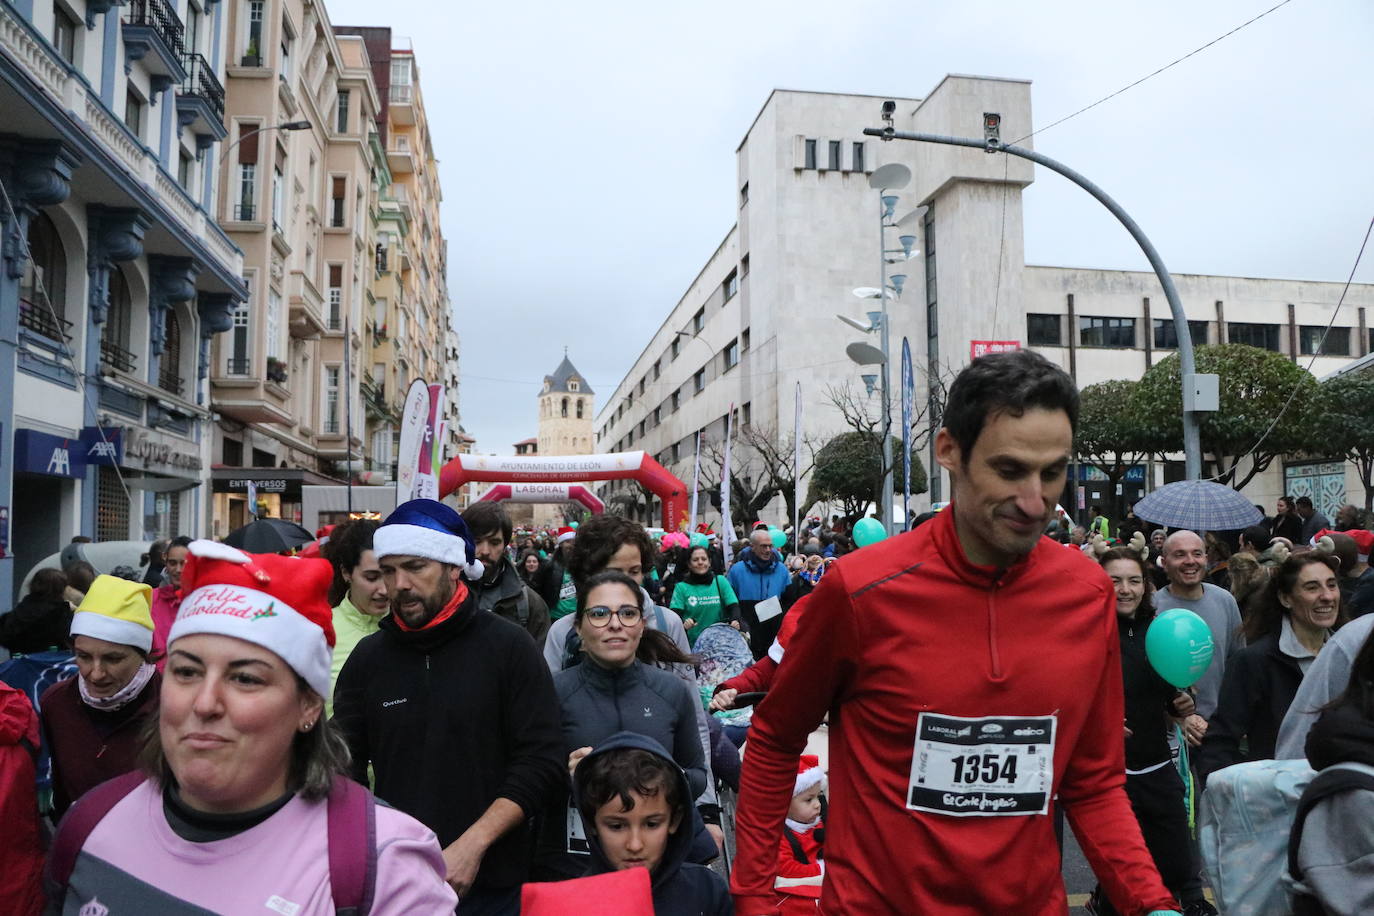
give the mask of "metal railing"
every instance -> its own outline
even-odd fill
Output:
[[[180,396],[184,393],[184,378],[167,369],[162,369],[159,373],[158,387],[167,392]]]
[[[181,90],[184,95],[197,96],[206,100],[222,122],[225,114],[225,90],[210,64],[200,53],[190,53],[183,56],[183,64],[187,74]]]
[[[131,0],[129,11],[125,21],[129,24],[151,27],[173,53],[180,56],[184,53],[184,26],[172,5],[165,0]]]
[[[255,220],[256,208],[254,204],[240,204],[233,206],[234,220],[245,222],[251,222]]]
[[[251,372],[251,359],[247,358],[228,357],[226,361],[226,374],[233,376],[248,376]]]
[[[410,84],[402,85],[393,84],[390,88],[389,95],[389,100],[391,103],[404,104],[411,104],[413,97],[413,88]]]
[[[54,315],[51,309],[25,300],[21,300],[19,322],[21,326],[57,343],[63,341],[70,342],[72,338],[69,332],[73,326],[71,322]]]
[[[102,365],[108,366],[123,372],[134,372],[136,368],[136,355],[130,350],[111,341],[102,339],[100,343],[100,357]]]

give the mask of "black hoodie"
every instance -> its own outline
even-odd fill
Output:
[[[549,671],[532,639],[520,627],[493,614],[479,612],[471,592],[451,617],[426,630],[404,631],[389,614],[376,632],[360,641],[342,669],[335,688],[334,721],[341,729],[352,753],[352,776],[366,786],[368,764],[374,765],[376,796],[434,830],[442,848],[448,846],[477,821],[498,796],[517,803],[529,818],[541,812],[566,779],[557,701]],[[497,841],[484,856],[475,884],[478,889],[505,889],[521,884],[527,877],[529,834],[523,826]]]
[[[579,763],[574,780],[574,794],[579,799],[584,789],[585,775],[590,772],[589,763],[597,756],[614,750],[631,748],[647,751],[664,759],[677,775],[681,788],[679,796],[683,800],[684,816],[677,830],[670,834],[664,854],[651,880],[655,916],[731,916],[735,912],[726,882],[708,867],[687,862],[693,839],[690,819],[692,791],[685,773],[658,742],[646,736],[630,732],[620,732],[606,739]],[[600,844],[593,825],[587,824],[587,833],[593,863],[587,874],[599,874],[613,870]]]

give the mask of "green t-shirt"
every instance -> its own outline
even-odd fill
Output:
[[[699,635],[706,627],[722,621],[724,609],[733,604],[738,604],[738,599],[729,582],[724,576],[716,576],[712,583],[704,585],[695,585],[683,580],[676,584],[669,606],[685,620],[690,619],[696,622],[687,631],[690,641],[694,643]]]
[[[556,620],[576,611],[576,589],[570,574],[564,571],[559,593],[559,599],[551,612],[551,619]]]

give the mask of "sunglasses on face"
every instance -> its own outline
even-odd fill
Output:
[[[640,606],[630,605],[625,605],[613,610],[606,606],[595,606],[586,608],[583,615],[594,627],[604,627],[608,625],[613,613],[618,616],[622,625],[627,627],[635,625],[642,619],[642,612]]]

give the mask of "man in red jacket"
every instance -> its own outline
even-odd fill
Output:
[[[777,844],[795,778],[795,762],[811,731],[829,713],[830,805],[821,911],[826,914],[1062,914],[1068,910],[1053,826],[1053,808],[1061,804],[1110,899],[1124,916],[1178,911],[1152,863],[1124,791],[1123,702],[1113,590],[1099,566],[1041,536],[1064,486],[1078,410],[1078,393],[1069,377],[1036,353],[1021,351],[977,359],[956,378],[936,444],[937,461],[951,473],[953,504],[928,524],[837,561],[807,600],[807,613],[792,635],[771,689],[753,718],[737,816],[738,850],[733,889],[740,916],[777,913],[773,874]]]

